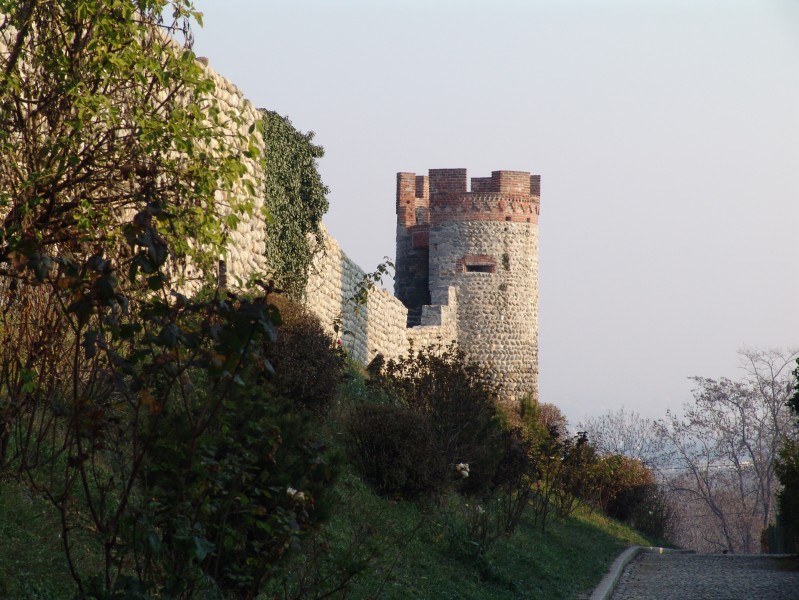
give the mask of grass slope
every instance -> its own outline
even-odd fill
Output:
[[[531,514],[527,514],[514,534],[508,538],[500,538],[487,552],[480,554],[468,539],[456,504],[469,501],[454,495],[443,504],[425,506],[416,503],[386,500],[373,495],[355,475],[344,476],[336,491],[338,514],[327,527],[330,555],[358,554],[368,565],[364,573],[356,577],[347,598],[426,599],[570,599],[587,597],[605,574],[614,558],[629,544],[651,545],[651,541],[634,531],[616,522],[581,509],[565,520],[550,519],[544,532],[532,522]],[[279,597],[280,585],[261,595],[261,600]],[[287,570],[295,575],[302,567],[296,564]],[[305,564],[306,570],[320,567]]]
[[[566,520],[550,519],[543,533],[527,515],[511,538],[500,538],[486,553],[478,554],[466,535],[459,504],[469,501],[454,495],[441,505],[388,500],[374,495],[353,473],[345,473],[334,492],[334,515],[324,532],[329,544],[320,560],[351,560],[364,570],[355,577],[347,598],[426,599],[560,599],[587,597],[605,573],[614,557],[630,544],[648,545],[652,542],[619,523],[582,510]],[[52,600],[72,597],[74,590],[58,535],[59,528],[52,509],[17,484],[3,483],[0,489],[0,597],[24,600]],[[296,557],[285,572],[295,576],[303,567]],[[282,585],[271,589],[262,599],[281,597]],[[318,563],[304,565],[305,570],[323,571],[329,567]]]

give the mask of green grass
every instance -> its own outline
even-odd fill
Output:
[[[351,472],[343,477],[335,492],[338,514],[327,527],[328,555],[357,553],[369,565],[354,581],[347,598],[426,599],[560,599],[587,598],[604,575],[615,557],[630,544],[651,545],[651,541],[634,531],[616,522],[580,509],[572,517],[562,520],[551,519],[543,532],[526,516],[514,534],[508,538],[501,538],[483,554],[478,555],[466,538],[462,524],[455,515],[454,503],[468,501],[453,494],[443,505],[393,501],[377,497]],[[304,568],[295,561],[287,570],[294,576]],[[262,600],[274,598],[279,592],[279,586],[262,595]],[[319,569],[319,565],[305,564],[305,570]]]
[[[534,524],[529,509],[513,536],[500,538],[483,552],[467,536],[462,505],[472,501],[452,492],[443,499],[414,502],[382,498],[374,494],[349,465],[345,467],[327,502],[330,518],[316,537],[301,542],[287,562],[278,568],[270,586],[258,600],[281,598],[319,598],[346,581],[346,598],[497,600],[504,599],[568,599],[587,598],[606,572],[613,559],[629,544],[653,545],[651,541],[621,524],[580,508],[573,516],[560,520],[550,517],[544,530]],[[50,600],[72,598],[76,592],[63,552],[57,515],[50,505],[34,497],[22,484],[0,482],[0,597],[22,600]],[[342,426],[340,410],[318,423],[319,432],[331,447],[342,449]],[[351,403],[375,399],[360,378],[350,378],[342,388]],[[99,561],[93,561],[87,546],[79,552],[82,573],[97,572]],[[330,598],[344,597],[333,593]],[[308,593],[295,593],[304,588]]]
[[[480,556],[469,543],[455,504],[469,501],[454,494],[441,503],[395,501],[377,497],[354,473],[345,472],[333,493],[333,517],[324,530],[326,545],[319,562],[302,564],[296,557],[286,571],[296,576],[304,568],[308,576],[335,569],[336,560],[339,568],[364,569],[353,581],[347,598],[428,599],[563,599],[587,597],[606,572],[613,559],[629,544],[651,545],[650,540],[616,522],[582,510],[564,520],[550,519],[544,531],[534,525],[528,513],[511,538],[501,538]],[[52,600],[72,597],[75,591],[61,547],[57,518],[50,506],[32,496],[22,485],[3,483],[0,489],[0,597],[27,600]],[[275,588],[261,598],[274,598],[279,589]],[[322,588],[332,589],[335,575]]]
[[[22,600],[44,600],[68,598],[74,595],[74,586],[64,554],[60,536],[60,525],[52,506],[32,495],[24,486],[0,480],[0,598],[12,598]]]

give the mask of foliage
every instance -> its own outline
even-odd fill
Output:
[[[779,513],[782,521],[792,537],[795,545],[799,548],[799,388],[796,384],[799,380],[799,359],[796,360],[796,368],[793,372],[794,382],[793,392],[788,402],[794,421],[794,438],[785,440],[779,452],[779,459],[775,468],[782,488],[778,494]]]
[[[238,185],[253,187],[242,159],[257,154],[251,135],[220,124],[225,120],[240,125],[241,117],[226,110],[213,96],[214,85],[190,50],[190,19],[199,17],[188,0],[146,0],[136,1],[88,0],[77,6],[63,2],[48,3],[8,0],[3,3],[0,37],[11,51],[0,54],[0,164],[2,231],[0,238],[0,262],[7,277],[35,276],[41,281],[54,267],[55,256],[74,256],[80,273],[91,266],[84,262],[91,256],[113,256],[115,270],[141,271],[151,276],[171,256],[191,256],[193,265],[210,272],[230,226],[235,225],[237,215],[252,209],[252,199],[245,194],[231,195],[227,206],[216,200],[214,192]],[[70,278],[61,283],[77,294],[85,292]],[[123,227],[122,215],[139,212],[139,219]],[[187,46],[181,49],[168,35],[183,34]],[[163,14],[174,14],[174,23],[165,23]],[[228,152],[212,151],[222,145]],[[149,228],[158,225],[157,235]]]
[[[332,491],[337,510],[329,525],[307,537],[292,557],[279,571],[267,587],[264,597],[290,600],[352,597],[354,589],[368,577],[373,581],[374,590],[362,591],[355,597],[376,598],[390,576],[397,559],[405,552],[408,544],[418,536],[418,530],[427,520],[427,515],[406,511],[396,503],[389,509],[382,500],[369,494],[362,483],[345,475],[337,488]],[[404,512],[410,512],[411,518],[405,518]]]
[[[794,440],[789,440],[781,448],[776,470],[780,482],[783,486],[778,495],[779,512],[782,521],[793,539],[795,544],[799,544],[799,443]]]
[[[234,589],[242,597],[254,597],[271,568],[298,535],[317,520],[314,503],[333,474],[322,449],[309,438],[302,418],[285,410],[285,405],[265,386],[267,360],[257,353],[261,337],[272,334],[277,314],[264,299],[248,300],[231,296],[195,304],[180,296],[176,305],[154,300],[123,320],[104,315],[107,327],[94,337],[82,336],[72,339],[74,362],[70,365],[78,380],[69,382],[81,401],[63,397],[64,389],[35,377],[32,384],[41,398],[14,421],[13,452],[7,454],[6,468],[27,475],[33,488],[51,501],[60,513],[67,557],[81,592],[98,598],[121,588],[151,589],[184,598],[208,588]],[[100,578],[88,578],[76,568],[71,554],[77,534],[98,545],[105,562]]]
[[[142,539],[146,568],[161,567],[168,582],[167,592],[175,596],[185,591],[179,587],[189,581],[195,562],[215,583],[218,588],[236,598],[254,598],[281,558],[324,513],[319,502],[335,471],[324,446],[309,437],[307,419],[288,402],[275,397],[265,385],[232,388],[220,408],[219,415],[196,440],[184,413],[165,415],[164,433],[150,453],[143,471],[143,494],[150,502],[138,516],[138,537]],[[159,540],[154,546],[152,536]]]
[[[499,465],[502,460],[506,440],[503,436],[504,425],[496,400],[496,392],[479,367],[468,361],[462,351],[452,346],[439,351],[429,347],[386,362],[380,357],[369,366],[370,384],[390,395],[400,404],[421,415],[427,420],[434,433],[443,461],[453,469],[460,464],[469,464],[469,476],[462,481],[463,492],[474,493],[491,489]]]
[[[322,326],[318,318],[290,299],[278,296],[274,298],[275,305],[279,308],[282,321],[277,338],[268,353],[276,372],[272,380],[272,384],[280,394],[305,408],[321,413],[330,406],[336,393],[337,387],[342,379],[345,361],[343,350],[333,342]]]
[[[445,493],[438,504],[397,501],[377,496],[346,466],[343,475],[335,480],[328,491],[332,517],[317,530],[301,536],[298,543],[272,571],[261,598],[304,599],[331,597],[366,598],[461,598],[465,599],[564,598],[582,597],[597,584],[616,555],[629,543],[652,545],[650,541],[615,522],[590,514],[578,508],[570,518],[553,521],[544,532],[535,526],[531,512],[525,511],[512,535],[500,535],[477,557],[461,514],[465,504],[480,505],[501,517],[504,510],[496,504],[484,505],[481,498]],[[31,543],[31,550],[48,553],[39,570],[28,571],[38,590],[58,590],[49,583],[59,564],[57,530],[49,525],[59,514],[45,512],[48,507],[39,503],[25,531],[38,530],[42,540],[49,540],[51,544]],[[339,402],[358,407],[374,400],[355,372],[342,384]],[[335,412],[310,424],[316,435],[332,445],[343,438]],[[14,560],[24,549],[15,545],[21,541],[12,535],[0,547],[0,571],[13,574],[6,582],[13,583]],[[10,519],[3,503],[8,487],[0,498],[0,529],[7,533]],[[70,594],[55,591],[50,595],[11,595],[22,598],[63,598]],[[454,543],[450,531],[464,542]],[[9,589],[16,593],[20,588],[13,585]]]
[[[266,295],[250,298],[212,293],[194,301],[175,291],[178,269],[204,277],[211,272],[230,228],[252,207],[251,196],[215,193],[254,188],[242,160],[257,159],[255,128],[241,129],[241,118],[216,102],[212,83],[189,49],[181,49],[158,28],[190,37],[187,20],[198,16],[188,2],[87,0],[77,6],[67,3],[5,2],[0,32],[10,51],[0,55],[1,179],[0,291],[3,308],[0,326],[0,471],[23,482],[56,511],[67,566],[82,598],[169,596],[185,598],[222,590],[252,599],[286,549],[323,516],[321,493],[334,472],[323,447],[313,441],[301,411],[290,411],[267,382],[272,369],[266,349],[275,337],[279,314]],[[87,547],[96,560],[85,564],[79,557]],[[175,26],[162,22],[167,11],[175,14]]]
[[[322,217],[329,207],[326,197],[328,190],[321,180],[316,161],[324,156],[323,147],[313,144],[314,132],[302,133],[294,128],[289,119],[271,111],[262,110],[265,148],[265,208],[271,217],[267,224],[267,236],[265,254],[271,270],[269,275],[279,287],[295,298],[301,298],[304,294],[308,276],[314,254],[320,250],[323,240]]]
[[[61,541],[56,533],[60,528],[58,517],[47,502],[37,497],[25,486],[11,480],[0,480],[0,581],[0,597],[22,600],[56,600],[62,598],[69,598],[73,595],[74,583],[64,556]],[[80,556],[81,562],[89,562],[92,556]]]
[[[619,520],[625,521],[630,518],[635,507],[644,498],[643,489],[654,483],[654,474],[640,461],[621,455],[612,455],[599,458],[594,467],[590,495],[604,513]]]
[[[676,527],[675,511],[665,485],[653,483],[633,491],[635,502],[629,504],[631,509],[628,524],[648,536],[660,541],[673,540]]]
[[[508,432],[510,445],[495,479],[499,481],[494,488],[479,495],[472,496],[457,505],[454,518],[450,525],[450,538],[457,552],[482,561],[487,551],[501,538],[508,538],[517,530],[531,502],[536,494],[536,478],[531,460],[529,440],[516,439],[517,431]]]
[[[639,460],[620,455],[613,455],[600,458],[594,466],[591,487],[592,500],[606,515],[628,524],[657,539],[666,539],[671,535],[672,527],[673,509],[663,486],[657,484],[652,470]]]
[[[596,459],[594,450],[589,443],[585,432],[579,432],[573,437],[567,437],[560,439],[556,439],[547,452],[554,452],[549,461],[544,462],[542,469],[550,472],[548,476],[556,515],[560,518],[568,517],[576,510],[579,500],[587,500],[591,497],[585,493],[590,489],[591,478]]]
[[[556,405],[549,403],[537,403],[537,418],[540,425],[547,434],[556,437],[563,437],[568,435],[567,420],[565,416]]]
[[[395,267],[394,263],[387,257],[384,257],[383,262],[378,265],[375,271],[364,274],[361,280],[356,283],[355,287],[355,291],[352,297],[348,299],[357,307],[366,305],[368,300],[368,295],[375,287],[381,283],[384,276],[390,276]]]
[[[423,494],[435,494],[441,491],[448,481],[448,465],[443,455],[434,431],[427,417],[403,406],[366,404],[351,413],[347,429],[349,454],[353,463],[378,493],[391,496],[399,495],[410,498]]]

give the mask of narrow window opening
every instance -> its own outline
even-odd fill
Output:
[[[494,271],[494,265],[466,265],[465,268],[466,272],[472,272],[493,273]]]

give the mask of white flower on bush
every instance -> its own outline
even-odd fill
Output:
[[[455,466],[456,473],[462,478],[466,478],[469,477],[469,463],[460,463]]]
[[[297,503],[303,503],[305,500],[305,495],[303,492],[299,491],[292,487],[288,487],[286,491],[289,498],[293,501]]]

